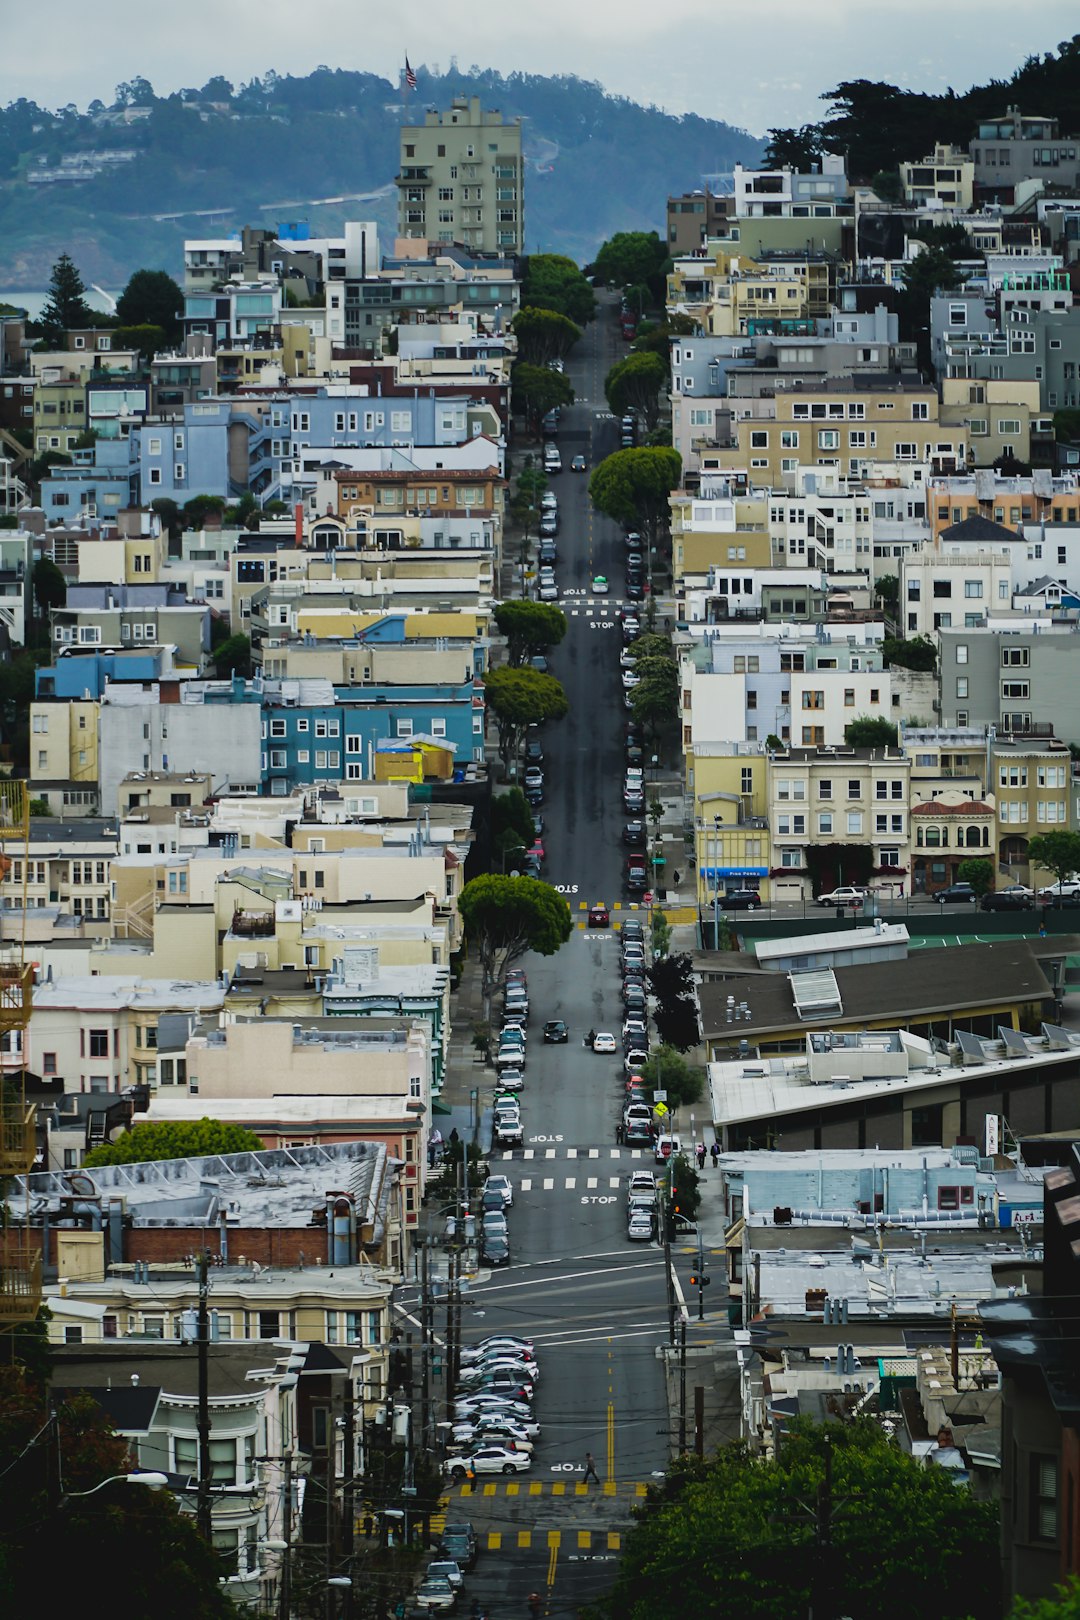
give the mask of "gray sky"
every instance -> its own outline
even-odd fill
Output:
[[[766,128],[816,120],[823,112],[818,96],[844,79],[866,77],[933,92],[1006,77],[1027,55],[1051,51],[1080,28],[1076,0],[1048,0],[1030,10],[1011,0],[763,0],[737,8],[728,0],[554,0],[533,6],[516,1],[487,10],[495,25],[490,36],[462,25],[467,8],[424,0],[389,7],[348,0],[191,0],[179,7],[155,0],[49,0],[46,27],[22,27],[0,55],[0,104],[24,95],[46,106],[110,99],[116,83],[142,73],[160,93],[202,83],[218,71],[238,84],[269,69],[303,74],[318,65],[367,70],[397,78],[406,52],[414,65],[478,64],[505,72],[572,73],[601,83],[607,90],[675,112],[694,111],[763,133]]]

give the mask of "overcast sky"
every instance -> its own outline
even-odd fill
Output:
[[[192,0],[173,6],[141,0],[50,0],[39,28],[25,9],[21,28],[9,27],[0,62],[0,104],[24,95],[48,107],[111,98],[115,84],[141,73],[162,93],[201,83],[220,72],[237,84],[268,71],[306,73],[319,64],[378,72],[396,79],[407,52],[412,65],[471,66],[580,75],[614,92],[676,112],[695,111],[762,133],[770,126],[795,125],[821,117],[820,94],[846,78],[866,77],[933,92],[1006,77],[1029,54],[1050,51],[1080,28],[1076,0],[1048,0],[1030,10],[1013,0],[764,0],[737,7],[729,0],[551,0],[533,6],[517,0],[485,10],[493,25],[490,34],[464,23],[472,8],[425,0],[387,7],[353,0]]]

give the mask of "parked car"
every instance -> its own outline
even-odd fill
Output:
[[[1067,879],[1042,888],[1039,892],[1039,900],[1051,902],[1059,898],[1076,895],[1080,897],[1080,877],[1074,875]]]
[[[652,1241],[654,1226],[654,1221],[651,1212],[643,1208],[634,1207],[628,1215],[627,1230],[628,1241],[647,1242]]]
[[[426,1610],[452,1610],[457,1604],[457,1593],[449,1581],[442,1577],[428,1577],[421,1584],[413,1599],[414,1606]]]
[[[497,1194],[501,1196],[505,1207],[511,1207],[514,1201],[513,1190],[513,1185],[509,1177],[501,1173],[488,1174],[484,1186],[485,1196]],[[466,1356],[463,1350],[462,1359]]]
[[[957,882],[935,892],[933,899],[942,904],[952,903],[957,904],[964,903],[973,904],[977,902],[978,897],[975,891],[969,883]]]
[[[863,904],[867,897],[867,891],[861,887],[848,885],[839,887],[817,897],[816,904],[823,907],[836,906],[858,906]]]
[[[607,905],[597,904],[589,908],[587,916],[588,926],[606,928],[610,926],[610,915]]]
[[[762,904],[759,891],[751,889],[729,890],[718,898],[719,909],[758,909]]]
[[[1035,902],[1031,895],[1013,890],[1003,890],[984,894],[981,901],[982,909],[988,911],[1016,911],[1033,910]]]
[[[476,1448],[469,1457],[451,1459],[447,1465],[447,1471],[452,1478],[466,1478],[471,1471],[477,1474],[486,1473],[511,1474],[528,1470],[532,1459],[527,1453],[511,1450],[505,1446],[486,1445]]]

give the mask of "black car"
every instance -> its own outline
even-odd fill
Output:
[[[1015,911],[1030,910],[1034,908],[1034,898],[1019,891],[989,892],[983,895],[981,903],[982,909],[988,911]]]
[[[634,814],[642,812],[645,807],[645,797],[643,791],[638,789],[624,791],[623,798],[624,809],[629,813]]]
[[[1050,909],[1071,909],[1080,908],[1080,893],[1068,893],[1050,895],[1040,900],[1040,904]]]
[[[530,806],[538,806],[544,803],[545,798],[543,785],[537,785],[524,787],[524,795]]]
[[[621,626],[621,632],[624,645],[631,645],[638,637],[640,633],[640,622],[636,617],[624,619]]]
[[[739,908],[756,909],[762,905],[760,894],[756,890],[750,889],[730,890],[719,897],[718,903],[721,909],[735,909]]]
[[[625,587],[625,593],[628,598],[634,601],[639,601],[643,599],[644,593],[644,588],[639,579],[631,580],[628,576]]]
[[[625,879],[627,890],[632,893],[643,893],[648,885],[648,878],[645,869],[640,867],[628,867]]]
[[[975,891],[969,883],[956,882],[936,892],[933,897],[938,902],[942,904],[951,903],[976,903],[978,897]]]
[[[568,1039],[568,1029],[566,1023],[562,1020],[548,1020],[543,1027],[542,1038],[544,1043],[553,1044],[566,1043]]]
[[[544,751],[542,743],[537,739],[531,739],[525,743],[524,756],[526,764],[542,765],[544,761]]]
[[[508,1238],[502,1235],[485,1233],[482,1238],[481,1245],[481,1261],[493,1266],[506,1265],[510,1263],[510,1251]]]
[[[632,820],[625,823],[622,834],[623,842],[634,848],[639,848],[644,845],[646,837],[645,823],[640,820]]]
[[[626,768],[634,768],[643,769],[645,762],[644,749],[636,743],[628,743],[626,747]]]

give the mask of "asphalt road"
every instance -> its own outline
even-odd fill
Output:
[[[651,1165],[651,1156],[614,1144],[622,1092],[621,1058],[586,1052],[581,1039],[588,1027],[621,1031],[618,930],[588,931],[583,908],[595,900],[623,906],[623,707],[616,614],[623,577],[623,538],[616,526],[590,510],[587,477],[568,471],[572,455],[582,452],[591,468],[618,444],[619,429],[603,401],[603,377],[624,349],[609,305],[567,366],[579,402],[564,414],[559,439],[565,471],[550,481],[560,500],[558,579],[569,632],[550,663],[569,695],[569,716],[545,730],[547,880],[564,888],[575,919],[574,933],[555,958],[526,958],[531,1004],[529,1046],[522,1106],[526,1145],[505,1158],[493,1152],[492,1168],[507,1171],[516,1185],[510,1217],[511,1265],[496,1272],[482,1272],[465,1296],[462,1329],[466,1343],[497,1331],[531,1337],[537,1345],[541,1371],[534,1407],[542,1428],[529,1475],[478,1481],[474,1494],[453,1490],[447,1517],[471,1517],[483,1548],[461,1607],[467,1615],[474,1597],[490,1617],[526,1616],[528,1593],[540,1592],[549,1616],[570,1616],[606,1586],[634,1502],[668,1461],[668,1416],[659,1347],[668,1340],[663,1248],[626,1241],[625,1182],[632,1164]],[[560,1017],[571,1027],[567,1045],[542,1045],[542,1024]],[[596,599],[589,586],[596,572],[607,573],[613,592]],[[602,1484],[584,1484],[585,1452],[592,1452]]]

